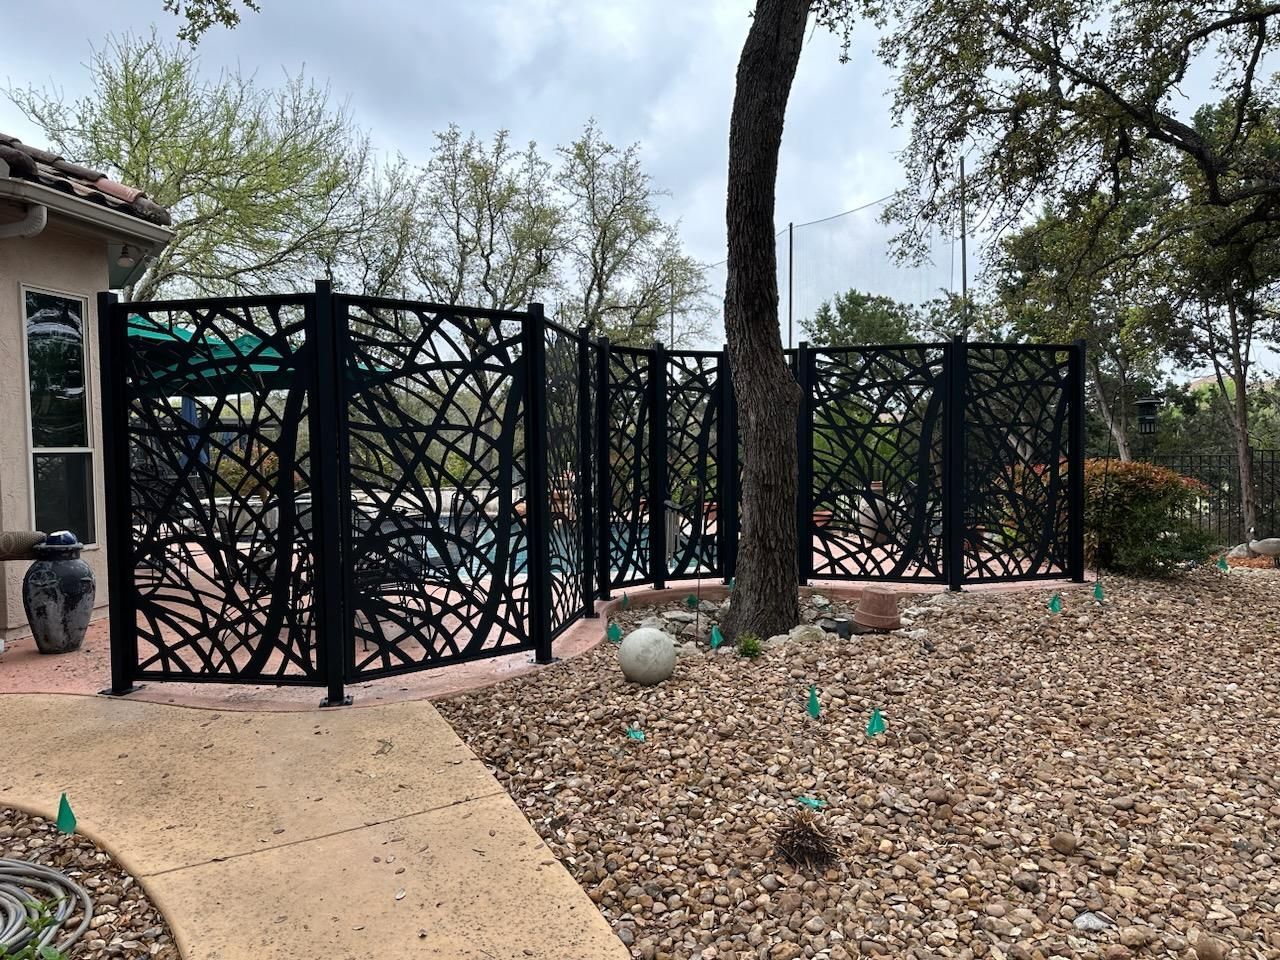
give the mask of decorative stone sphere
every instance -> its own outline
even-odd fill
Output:
[[[629,633],[622,641],[618,654],[619,663],[625,676],[629,681],[642,685],[654,685],[668,679],[673,673],[677,655],[673,638],[661,630],[650,627],[641,627]]]

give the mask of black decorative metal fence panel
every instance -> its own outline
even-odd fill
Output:
[[[115,561],[112,565],[113,638],[126,635],[135,678],[316,684],[322,679],[313,601],[316,552],[311,533],[317,509],[311,498],[314,360],[310,298],[268,298],[251,300],[133,304],[118,313],[116,349],[110,358],[118,390],[107,413],[125,428],[113,433],[112,454],[125,467],[126,485],[113,491],[114,516],[109,533]]]
[[[584,493],[583,472],[590,469],[590,446],[582,450],[580,412],[589,408],[590,398],[580,392],[580,336],[548,323],[545,332],[546,356],[547,456],[549,507],[548,551],[551,583],[550,614],[553,634],[558,634],[580,616],[588,601],[584,593],[583,572],[592,561],[584,531]]]
[[[650,474],[651,452],[650,422],[653,409],[651,390],[652,352],[622,347],[611,347],[608,353],[608,418],[605,425],[608,448],[607,475],[609,479],[607,523],[605,529],[610,549],[609,568],[611,586],[622,587],[649,581],[650,571]]]
[[[341,297],[337,316],[344,400],[339,432],[343,448],[340,466],[348,626],[355,641],[347,646],[351,678],[367,678],[530,648],[526,466],[524,441],[525,383],[522,316]]]
[[[664,538],[667,573],[674,578],[722,574],[718,537],[719,499],[719,426],[721,403],[720,354],[707,352],[673,352],[667,354],[666,403],[667,496]]]
[[[811,426],[811,473],[810,528],[813,545],[811,576],[822,579],[943,580],[943,451],[944,349],[940,346],[903,346],[897,347],[823,349],[809,352],[811,391],[807,399],[807,418]]]
[[[113,690],[127,691],[135,680],[210,680],[326,686],[328,703],[342,702],[346,683],[522,651],[548,663],[553,639],[618,587],[734,575],[742,454],[726,354],[613,346],[545,319],[539,304],[517,313],[334,294],[320,283],[314,295],[138,304],[99,300],[107,484]],[[1083,576],[1083,347],[955,343],[794,350],[792,362],[804,398],[799,419],[798,568],[801,579],[965,582]]]
[[[1072,448],[1071,423],[1073,389],[1070,351],[1036,346],[966,344],[967,364],[964,399],[964,578],[970,581],[1003,580],[1067,576],[1070,570],[1070,459],[1083,457],[1083,450]]]

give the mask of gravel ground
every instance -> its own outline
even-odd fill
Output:
[[[100,958],[157,958],[161,960],[178,960],[179,956],[168,925],[137,884],[112,858],[84,836],[60,834],[52,822],[7,808],[0,808],[0,857],[24,860],[60,869],[86,888],[94,902],[94,914],[90,929],[68,954],[69,960],[96,960]],[[66,925],[72,929],[80,923],[78,914]]]
[[[753,661],[686,646],[671,680],[650,689],[625,683],[610,644],[558,667],[440,704],[441,711],[490,767],[637,957],[783,960],[858,956],[1040,958],[1056,957],[1280,958],[1280,777],[1275,756],[1280,744],[1280,573],[1242,569],[1198,572],[1172,584],[1106,581],[1106,604],[1097,606],[1088,587],[1064,589],[1062,613],[1050,612],[1045,591],[903,599],[904,629],[848,641],[807,629]],[[805,796],[819,799],[827,828],[843,843],[843,861],[822,873],[800,873],[777,858],[769,836]],[[874,738],[864,732],[872,706],[882,709],[888,731]],[[822,712],[815,721],[804,710],[810,682],[817,685]],[[623,618],[634,623],[656,611],[632,610]],[[644,731],[643,742],[627,737],[632,724]]]

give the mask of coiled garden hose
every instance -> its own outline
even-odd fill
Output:
[[[52,947],[63,953],[76,943],[88,929],[93,913],[93,902],[86,890],[63,873],[53,868],[20,860],[0,858],[0,953],[14,953],[31,944],[37,953],[41,947]],[[81,921],[74,930],[67,931],[63,928],[76,912],[81,913]],[[40,929],[42,907],[47,911],[48,925]]]

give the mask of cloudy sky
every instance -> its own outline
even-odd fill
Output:
[[[689,252],[710,264],[723,259],[728,120],[737,58],[749,23],[750,0],[367,0],[355,10],[349,0],[261,0],[262,13],[248,15],[235,31],[213,28],[199,47],[206,70],[237,66],[269,84],[304,67],[314,79],[327,81],[381,148],[425,160],[435,131],[453,122],[485,135],[506,127],[518,141],[535,140],[548,149],[573,137],[592,116],[615,143],[641,142],[647,170],[669,195],[662,203],[667,216],[680,221]],[[840,65],[836,40],[821,32],[808,39],[791,100],[780,166],[777,215],[779,229],[868,204],[902,185],[895,153],[905,141],[888,116],[888,75],[873,55],[870,31],[857,35],[850,64]],[[916,301],[959,281],[949,242],[939,246],[936,269],[903,271],[891,266],[885,247],[888,234],[872,210],[796,231],[797,314],[802,315],[835,289],[861,285]],[[19,31],[0,31],[0,79],[14,85],[54,85],[71,97],[85,93],[89,44],[101,44],[104,19],[117,31],[147,32],[154,23],[170,37],[178,27],[159,0],[113,0],[110,18],[102,18],[101,0],[61,0],[55,16],[30,16]],[[8,101],[0,97],[0,130],[41,146],[42,136]]]

